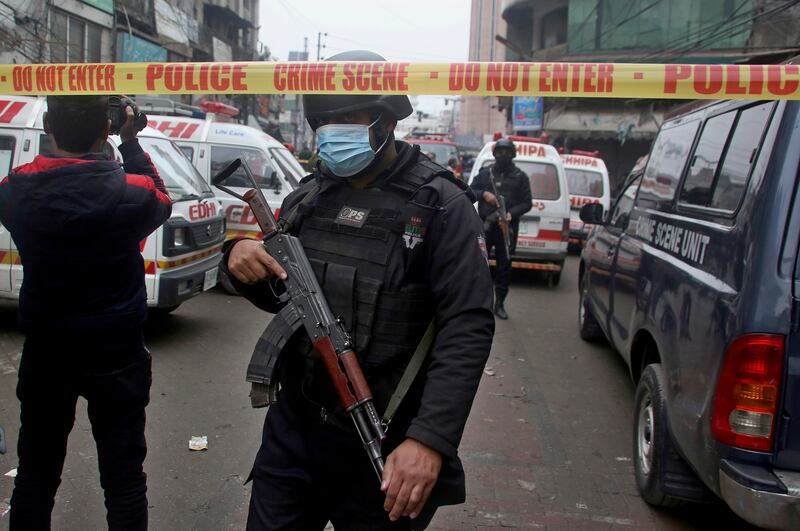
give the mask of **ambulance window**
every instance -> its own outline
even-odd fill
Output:
[[[247,164],[260,188],[272,189],[280,187],[280,183],[275,170],[266,154],[259,150],[236,147],[229,147],[214,145],[211,148],[211,174],[216,175],[228,166],[233,160],[240,158]],[[243,169],[239,168],[226,180],[225,184],[230,187],[243,187],[248,188],[252,187]]]
[[[680,202],[702,206],[706,206],[710,203],[715,175],[730,131],[736,116],[736,110],[712,117],[705,124],[690,164],[680,195]]]
[[[178,145],[179,148],[185,155],[190,161],[193,160],[194,147]]]
[[[515,161],[514,164],[529,176],[531,192],[533,200],[555,200],[559,199],[561,195],[558,174],[555,166],[551,164],[529,161]]]
[[[0,172],[2,177],[7,176],[10,172],[12,165],[15,143],[15,137],[0,136]]]
[[[654,144],[644,175],[637,200],[637,206],[656,209],[669,209],[673,200],[699,125],[699,121],[696,120],[661,130]]]
[[[281,169],[293,188],[299,187],[299,181],[307,175],[307,173],[292,155],[286,149],[270,149],[275,161]]]
[[[604,190],[602,174],[598,172],[573,168],[565,168],[567,180],[568,188],[570,195],[575,195],[593,197],[602,197]]]
[[[745,109],[740,114],[733,133],[729,142],[729,146],[722,163],[710,206],[721,210],[732,211],[736,210],[743,196],[750,173],[755,160],[773,108],[775,103],[770,102]]]

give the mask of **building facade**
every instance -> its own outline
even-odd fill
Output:
[[[212,61],[250,61],[268,59],[269,51],[258,42],[259,0],[3,0],[0,4],[0,62],[9,63],[151,62]],[[175,96],[185,103],[194,103],[210,97],[238,107],[243,117],[257,116],[265,107],[254,96],[186,96]]]
[[[499,12],[506,23],[505,32],[499,32],[495,39],[504,46],[504,59],[519,61],[694,63],[776,63],[796,55],[800,49],[800,6],[794,2],[769,0],[626,0],[503,0]],[[639,157],[647,152],[666,112],[681,102],[670,100],[636,99],[545,98],[543,127],[557,147],[600,151],[617,185]],[[504,109],[511,108],[511,98],[499,98],[498,105]],[[504,130],[511,131],[511,117],[509,113]]]
[[[455,124],[456,141],[463,146],[479,149],[486,139],[495,131],[506,131],[506,115],[497,97],[464,97],[458,103],[458,120]],[[505,35],[506,23],[502,16],[502,0],[472,0],[471,7],[469,54],[469,61],[504,61],[506,52],[505,47],[495,39],[496,34]]]

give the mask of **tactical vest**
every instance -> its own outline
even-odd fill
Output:
[[[394,389],[435,313],[435,306],[428,282],[425,255],[427,251],[426,238],[429,223],[437,211],[436,201],[419,192],[438,174],[446,173],[442,168],[424,159],[380,188],[355,189],[343,184],[323,189],[290,230],[299,237],[334,314],[340,317],[354,340],[355,350],[372,390],[377,411],[382,414]],[[340,409],[324,367],[301,329],[285,346],[286,357],[281,353],[283,373],[280,379],[283,388],[315,407],[335,412]],[[302,365],[295,359],[299,352],[306,353]]]

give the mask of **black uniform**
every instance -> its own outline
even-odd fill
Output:
[[[7,227],[19,249],[25,272],[19,303],[20,322],[26,334],[17,389],[21,410],[21,426],[18,441],[18,472],[11,501],[11,530],[49,530],[51,513],[64,462],[68,436],[74,422],[77,397],[85,396],[96,445],[109,529],[147,529],[146,477],[142,468],[146,452],[144,429],[151,377],[150,356],[143,342],[141,326],[147,315],[143,260],[139,249],[140,241],[170,217],[171,204],[161,179],[135,139],[120,145],[125,167],[101,154],[90,154],[77,159],[38,156],[31,163],[15,169],[0,185],[0,222]]]
[[[505,171],[499,171],[495,165],[481,169],[473,181],[471,187],[478,199],[478,213],[485,222],[497,209],[485,202],[483,198],[483,192],[497,193],[505,198],[507,212],[511,215],[510,227],[511,231],[511,244],[510,249],[512,256],[516,246],[518,230],[521,216],[532,209],[532,198],[529,178],[525,173],[512,163]],[[489,251],[493,246],[496,261],[495,282],[495,288],[497,299],[502,302],[508,294],[511,266],[511,257],[506,256],[502,233],[496,221],[488,223],[484,226],[486,237],[486,246]],[[494,181],[495,188],[492,187],[492,176]]]
[[[367,188],[360,191],[330,177],[312,176],[286,199],[280,213],[285,218],[316,184],[323,186],[320,194],[291,230],[300,238],[334,313],[341,316],[351,333],[378,412],[382,414],[430,320],[436,317],[438,334],[418,376],[391,423],[384,446],[384,458],[409,436],[442,453],[443,465],[437,485],[415,528],[422,528],[438,505],[461,503],[465,500],[464,472],[456,452],[490,348],[494,328],[490,274],[482,247],[481,224],[474,211],[471,191],[460,187],[447,171],[419,154],[419,149],[397,141],[398,159]],[[322,529],[329,519],[337,529],[411,529],[407,518],[391,525],[383,508],[384,496],[350,420],[342,414],[327,374],[302,330],[288,343],[281,358],[279,403],[269,409],[265,423],[262,444],[253,468],[254,483],[247,529]],[[262,309],[275,313],[281,306],[268,288],[236,284],[243,294]],[[365,213],[358,223],[341,213],[347,209]]]

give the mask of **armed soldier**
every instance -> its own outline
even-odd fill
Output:
[[[478,213],[485,223],[486,243],[487,251],[494,247],[496,263],[494,282],[495,286],[495,294],[494,311],[496,316],[502,319],[509,319],[504,305],[509,289],[511,266],[511,257],[515,251],[520,218],[532,208],[532,198],[529,177],[512,162],[517,153],[514,143],[508,139],[499,139],[493,147],[494,164],[480,170],[470,186],[478,199]],[[499,218],[501,210],[505,210],[505,219]]]
[[[413,112],[407,96],[306,95],[303,101],[307,120],[317,134],[320,160],[314,171],[283,203],[280,222],[286,232],[298,236],[331,308],[348,329],[379,414],[389,426],[382,453],[387,463],[379,483],[353,426],[340,407],[328,374],[305,332],[294,333],[282,346],[273,377],[281,383],[277,401],[267,412],[261,445],[252,470],[253,487],[248,520],[248,530],[323,529],[329,520],[338,529],[424,529],[438,506],[465,501],[464,471],[456,453],[491,345],[493,330],[491,279],[482,246],[482,225],[472,206],[475,197],[444,168],[421,156],[418,148],[394,140],[395,123]],[[281,280],[289,275],[258,241],[244,240],[228,243],[223,266],[241,293],[262,309],[275,313],[282,309]],[[371,52],[348,52],[329,58],[333,61],[384,61]],[[409,387],[400,384],[412,360],[421,360],[421,368]],[[428,344],[422,338],[434,321],[435,338]],[[261,341],[280,336],[268,327]]]

